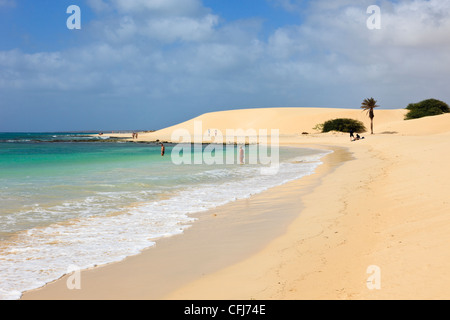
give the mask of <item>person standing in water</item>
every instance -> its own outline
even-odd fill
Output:
[[[240,150],[240,164],[244,164],[244,151],[241,145]]]
[[[165,147],[163,143],[161,143],[161,156],[164,157],[165,153]]]

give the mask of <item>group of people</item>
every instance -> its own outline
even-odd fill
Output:
[[[163,143],[160,143],[161,149],[161,156],[163,156],[164,158],[165,154],[165,147]],[[138,139],[138,133],[134,133],[133,131],[132,135],[132,139]]]
[[[355,133],[352,129],[350,132],[350,140],[352,141],[356,141],[361,140],[366,138],[362,137],[358,134],[357,133],[355,137]]]

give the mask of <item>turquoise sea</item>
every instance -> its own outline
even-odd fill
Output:
[[[196,222],[194,214],[252,195],[313,173],[327,151],[310,149],[284,148],[279,149],[280,167],[275,175],[262,175],[260,164],[196,165],[176,165],[170,156],[174,146],[167,145],[164,158],[160,153],[160,146],[156,144],[142,144],[108,140],[106,136],[102,139],[83,133],[0,133],[0,299],[18,299],[24,291],[34,289],[59,278],[74,266],[83,269],[122,260],[154,245],[158,238],[177,235]],[[204,149],[191,149],[192,155]],[[252,150],[247,147],[246,154],[251,154]],[[237,146],[234,151],[237,157]]]

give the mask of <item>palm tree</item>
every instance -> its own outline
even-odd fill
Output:
[[[373,120],[375,116],[374,113],[374,108],[380,107],[377,105],[377,101],[373,98],[368,98],[370,99],[365,99],[362,104],[361,108],[365,110],[368,114],[370,119],[371,119],[371,134],[374,134],[373,129]]]

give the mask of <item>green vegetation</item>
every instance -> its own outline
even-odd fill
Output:
[[[417,103],[410,103],[406,109],[410,111],[406,116],[405,120],[417,119],[423,117],[440,115],[446,113],[450,113],[450,108],[445,102],[434,99],[430,99]]]
[[[324,124],[322,123],[323,124],[318,124],[312,129],[319,132],[323,132]]]
[[[370,99],[365,99],[362,104],[361,107],[363,109],[368,112],[369,117],[371,120],[371,134],[374,134],[373,129],[373,121],[375,116],[374,113],[374,108],[380,107],[377,105],[377,101],[373,98],[368,98]]]
[[[337,119],[331,120],[328,121],[323,124],[323,133],[334,131],[344,132],[348,133],[352,131],[356,133],[362,133],[366,131],[364,124],[360,121],[352,119],[342,118],[341,119]]]

